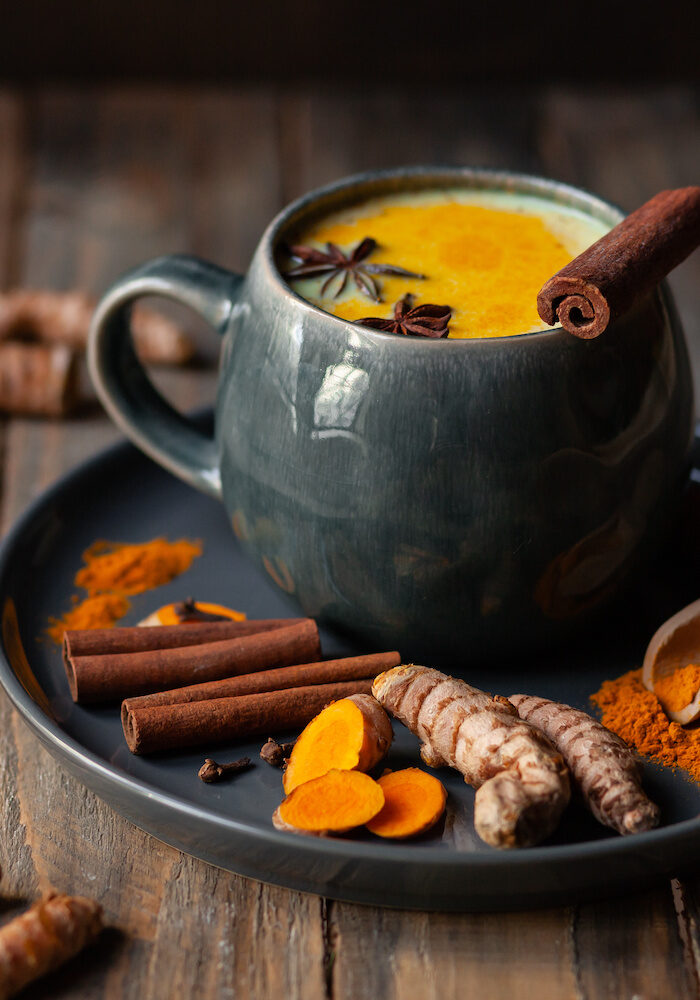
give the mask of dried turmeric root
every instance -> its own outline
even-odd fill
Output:
[[[0,411],[33,416],[61,417],[75,410],[80,400],[78,367],[76,355],[70,348],[60,345],[29,344],[8,342],[0,344]]]
[[[324,774],[296,786],[273,814],[273,824],[277,829],[323,836],[342,833],[367,823],[380,812],[384,804],[384,794],[380,785],[367,775],[357,770],[332,769]]]
[[[637,833],[654,828],[659,823],[659,808],[648,799],[642,788],[639,767],[632,752],[625,742],[586,713],[550,700],[520,694],[511,696],[509,700],[514,704],[521,718],[540,729],[562,754],[587,805],[598,820],[622,834]]]
[[[86,348],[90,324],[96,303],[92,297],[81,291],[60,292],[44,290],[18,289],[0,294],[0,339],[26,340],[65,345],[77,351]],[[134,342],[140,357],[146,362],[170,364],[185,364],[194,354],[194,344],[172,321],[157,313],[139,306],[134,309],[132,324]]]
[[[467,782],[477,788],[474,816],[476,832],[488,844],[498,847],[526,846],[539,842],[554,830],[570,796],[569,775],[561,756],[541,732],[520,719],[515,708],[506,698],[495,697],[433,669],[411,664],[396,667],[381,674],[374,680],[373,693],[377,700],[422,740],[422,759],[430,766],[449,765],[461,772]]]
[[[294,745],[283,780],[285,794],[289,795],[296,787],[333,769],[367,771],[383,758],[391,745],[393,734],[391,723],[384,709],[369,694],[357,694],[337,701],[328,706],[307,725]]]
[[[30,982],[54,969],[75,955],[101,931],[101,906],[92,900],[60,894],[51,894],[8,923],[0,929],[0,1000],[11,997]]]
[[[431,828],[440,818],[444,812],[447,795],[445,788],[438,779],[418,768],[408,768],[388,773],[377,779],[385,798],[384,807],[366,826],[375,835],[387,838],[402,839],[420,834]]]

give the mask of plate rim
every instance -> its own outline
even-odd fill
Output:
[[[214,826],[221,833],[252,838],[264,845],[330,861],[358,862],[379,861],[392,866],[414,863],[420,855],[421,844],[391,844],[329,838],[306,837],[257,826],[187,801],[127,772],[103,758],[69,734],[34,701],[15,674],[6,651],[4,636],[0,635],[0,683],[17,712],[54,758],[118,813],[126,815],[119,805],[79,775],[86,771],[112,790],[133,799],[133,805],[149,802],[174,813],[175,818],[191,819]],[[527,869],[544,864],[557,869],[583,859],[617,860],[643,856],[648,864],[657,847],[687,843],[691,838],[700,844],[700,815],[643,833],[570,844],[541,845],[511,851],[461,852],[452,848],[425,856],[423,867],[476,873],[480,878],[507,869]],[[136,459],[151,461],[123,438],[87,458],[55,480],[27,505],[0,543],[0,596],[5,596],[12,559],[26,535],[53,501],[74,489],[81,479],[94,476],[101,466]],[[333,898],[408,908],[431,909],[426,901],[394,903],[362,898],[351,892],[301,889]],[[655,869],[656,878],[669,877],[672,870],[687,870],[695,853],[687,850],[675,857],[673,863]],[[147,825],[139,828],[187,853],[193,853],[179,843],[154,833]],[[541,903],[531,897],[525,906],[552,905],[551,896],[544,893]],[[299,890],[300,886],[281,881],[275,883]],[[211,410],[197,413],[200,419],[209,415]],[[247,876],[265,881],[264,875]],[[461,910],[470,910],[467,900]],[[480,904],[478,910],[488,909]],[[497,905],[494,909],[508,909]]]

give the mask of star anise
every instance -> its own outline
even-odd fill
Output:
[[[382,331],[404,335],[414,335],[437,339],[447,337],[452,310],[450,306],[428,304],[413,306],[414,296],[409,293],[395,304],[393,320],[375,317],[367,317],[354,321],[360,324]]]
[[[365,262],[377,247],[377,242],[370,237],[366,237],[347,255],[333,242],[327,242],[325,252],[315,248],[301,245],[294,245],[289,248],[289,252],[299,263],[285,273],[285,277],[289,279],[327,276],[321,288],[321,295],[324,295],[335,279],[341,278],[332,297],[338,298],[346,288],[350,276],[359,291],[365,294],[375,302],[381,301],[379,284],[373,276],[377,274],[417,278],[423,278],[424,276],[393,265]]]

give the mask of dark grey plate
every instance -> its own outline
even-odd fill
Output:
[[[473,792],[451,771],[441,775],[449,791],[447,816],[441,827],[418,841],[404,844],[381,841],[368,834],[323,840],[276,832],[269,818],[282,797],[280,772],[261,762],[231,783],[207,787],[197,777],[198,767],[209,750],[144,759],[131,756],[122,738],[118,707],[85,709],[72,704],[57,648],[42,638],[48,616],[65,610],[83,549],[97,538],[140,542],[158,535],[201,537],[205,552],[185,576],[167,586],[134,599],[130,620],[135,622],[156,605],[188,596],[228,603],[254,617],[290,616],[298,610],[239,552],[222,507],[172,478],[127,444],[107,450],[55,485],[33,504],[6,539],[0,553],[0,607],[3,619],[0,681],[29,726],[64,767],[134,823],[164,841],[216,865],[261,880],[340,899],[392,906],[442,910],[499,910],[558,904],[637,888],[691,868],[700,856],[700,790],[682,774],[651,765],[645,768],[646,787],[663,809],[662,829],[626,840],[605,832],[578,805],[571,806],[555,838],[538,848],[502,853],[484,846],[472,831]],[[649,636],[662,619],[692,598],[692,565],[678,566],[661,561],[644,585],[613,614],[607,625],[575,647],[470,672],[471,682],[505,694],[524,689],[587,708],[587,698],[605,677],[613,677],[639,663]],[[387,764],[393,767],[418,764],[416,739],[399,725]],[[256,759],[261,741],[215,748],[218,760],[229,760],[247,754]],[[353,651],[350,642],[323,632],[325,656]],[[39,690],[24,675],[22,645]],[[663,586],[664,579],[674,578],[674,588]]]

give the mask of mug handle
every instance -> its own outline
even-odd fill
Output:
[[[154,387],[137,357],[132,342],[130,327],[131,307],[136,300],[147,295],[161,296],[187,306],[202,317],[221,337],[226,332],[236,292],[244,278],[200,259],[186,255],[169,255],[152,260],[122,276],[101,299],[92,320],[88,346],[88,365],[94,386],[109,415],[137,446],[156,461],[190,485],[215,498],[221,499],[221,482],[218,449],[214,438],[204,434],[187,418],[175,410]]]

